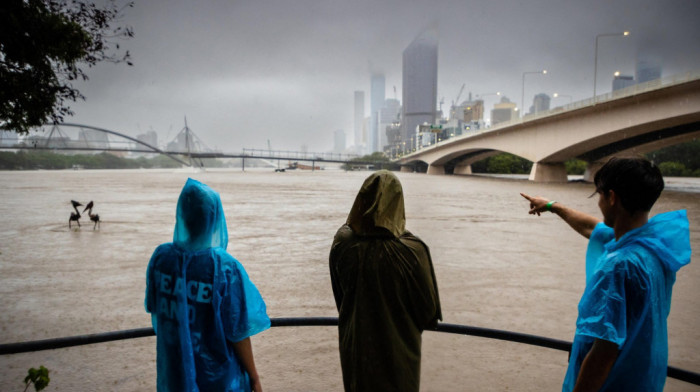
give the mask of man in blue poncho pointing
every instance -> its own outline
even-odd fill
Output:
[[[647,160],[634,158],[613,158],[596,173],[594,181],[599,198],[598,205],[603,216],[603,223],[597,218],[569,208],[557,201],[520,194],[530,202],[529,213],[539,215],[547,210],[555,213],[579,233],[590,239],[586,256],[586,288],[579,303],[576,330],[568,367],[562,391],[662,391],[666,378],[668,354],[667,323],[676,271],[691,261],[688,223],[685,211],[668,212],[649,218],[649,212],[663,190],[664,183],[659,169]]]
[[[271,327],[264,301],[241,264],[227,252],[228,234],[220,197],[214,190],[196,180],[188,179],[178,200],[173,242],[160,245],[154,252],[148,265],[145,306],[152,317],[152,323],[157,336],[157,388],[158,392],[188,391],[250,391],[263,392],[254,362],[250,337]]]

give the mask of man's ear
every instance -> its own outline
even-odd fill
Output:
[[[607,199],[607,203],[612,207],[616,205],[619,201],[616,194],[614,190],[610,189],[608,192]]]

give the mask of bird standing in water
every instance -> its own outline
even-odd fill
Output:
[[[69,218],[69,230],[71,227],[71,222],[74,221],[78,224],[78,228],[80,225],[79,220],[81,216],[77,208],[78,206],[82,206],[82,204],[74,200],[71,200],[72,205],[75,211],[74,213],[72,212]]]
[[[90,218],[90,220],[94,222],[93,230],[100,225],[100,219],[98,214],[92,214],[92,209],[94,205],[92,200],[87,205],[83,212],[88,211],[88,214]]]

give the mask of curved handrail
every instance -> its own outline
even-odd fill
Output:
[[[154,329],[149,327],[101,333],[5,344],[0,344],[0,355],[6,355],[62,348],[136,338],[155,336]],[[562,351],[570,351],[573,343],[565,341],[534,335],[502,330],[446,323],[439,323],[436,327],[428,330],[439,332],[458,334],[515,342],[549,348]],[[271,318],[271,327],[320,326],[338,326],[338,317],[302,317],[298,318]],[[667,376],[696,385],[700,385],[700,374],[668,365]]]

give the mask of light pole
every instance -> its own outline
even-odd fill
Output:
[[[593,100],[594,104],[596,101],[596,92],[597,82],[598,48],[599,37],[609,37],[626,36],[630,35],[630,31],[625,31],[621,33],[606,33],[597,35],[595,39],[595,46],[594,65]]]
[[[525,76],[528,74],[541,74],[545,75],[547,74],[547,70],[545,68],[544,70],[538,71],[529,71],[523,72],[522,76],[522,80],[521,101],[521,113],[520,111],[521,116],[524,116],[524,100],[525,80]]]

